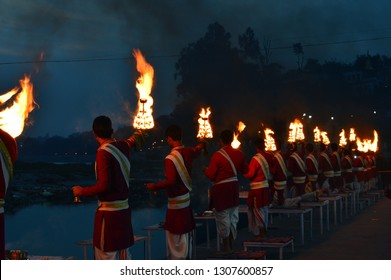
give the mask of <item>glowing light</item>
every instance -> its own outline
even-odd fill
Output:
[[[344,147],[347,145],[347,138],[345,136],[345,131],[343,128],[341,132],[339,135],[340,137],[339,146]]]
[[[213,138],[213,133],[211,125],[209,121],[209,117],[211,113],[210,107],[206,108],[208,109],[202,108],[202,109],[199,115],[201,117],[198,119],[199,127],[197,137],[198,138]]]
[[[137,129],[150,129],[154,127],[154,120],[152,114],[153,98],[150,96],[153,84],[154,72],[154,68],[149,64],[146,61],[140,50],[136,49],[133,52],[133,56],[135,57],[137,64],[137,70],[140,74],[140,76],[136,82],[136,87],[139,93],[138,112],[134,120],[133,126]]]
[[[356,141],[356,137],[355,130],[354,128],[350,128],[349,141],[353,142]]]
[[[274,135],[274,131],[268,128],[267,127],[264,131],[265,135],[265,150],[268,151],[276,151],[277,149],[276,147],[274,138],[271,136]]]
[[[288,142],[292,143],[293,142],[297,141],[301,141],[305,139],[304,133],[303,130],[303,125],[300,121],[299,119],[295,119],[294,122],[291,122],[289,128]]]
[[[371,151],[376,152],[378,149],[378,134],[376,130],[374,130],[374,137],[373,141],[370,139],[363,139],[361,142],[361,140],[358,136],[356,139],[357,149],[362,152],[366,152]]]
[[[6,108],[0,112],[0,128],[15,138],[22,134],[27,119],[29,114],[34,108],[35,103],[33,97],[33,85],[30,81],[30,76],[25,76],[23,80],[20,80],[20,87],[17,87],[6,93],[0,96],[0,105],[13,101],[12,105]]]
[[[330,141],[327,135],[327,132],[325,131],[321,131],[321,133],[322,143],[326,145],[330,144]]]
[[[239,134],[245,129],[246,125],[241,121],[239,121],[237,128],[237,132],[234,132],[234,138],[231,144],[232,147],[236,149],[241,145],[241,143],[238,139]]]
[[[317,142],[321,142],[321,137],[320,130],[317,125],[316,128],[313,130],[314,134],[314,142],[319,143]]]

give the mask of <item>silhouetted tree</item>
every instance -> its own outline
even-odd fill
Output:
[[[296,43],[294,44],[293,45],[293,49],[294,53],[297,57],[297,64],[298,70],[301,70],[303,66],[304,58],[304,54],[303,47],[301,43]]]

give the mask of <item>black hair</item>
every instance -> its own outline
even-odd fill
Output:
[[[332,151],[337,151],[338,149],[338,144],[334,143],[331,143],[330,146]]]
[[[319,146],[319,150],[322,151],[326,151],[327,150],[327,146],[322,142],[320,142]]]
[[[282,147],[282,140],[278,138],[276,139],[275,140],[275,144],[277,151],[280,151]]]
[[[223,144],[227,145],[231,143],[232,143],[233,139],[233,132],[230,130],[225,130],[220,133],[220,138]]]
[[[111,138],[113,133],[112,123],[109,117],[105,116],[99,116],[95,118],[93,122],[93,127],[92,127],[95,134],[97,136],[104,139]]]
[[[306,151],[308,151],[310,153],[314,151],[314,147],[313,143],[307,143],[305,147]]]
[[[265,150],[265,143],[263,138],[256,138],[254,141],[254,143],[255,147],[259,150]]]
[[[175,141],[181,141],[182,139],[182,130],[179,126],[175,125],[170,125],[166,130],[166,137],[170,137]]]

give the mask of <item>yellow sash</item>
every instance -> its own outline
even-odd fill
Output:
[[[192,181],[190,176],[184,163],[184,160],[182,156],[178,151],[174,150],[165,158],[171,160],[174,164],[178,173],[187,189],[190,191],[192,190]]]
[[[126,183],[128,188],[129,188],[130,167],[130,163],[128,158],[117,148],[113,145],[111,144],[107,144],[99,148],[108,152],[113,155],[116,160],[117,160],[119,164]]]

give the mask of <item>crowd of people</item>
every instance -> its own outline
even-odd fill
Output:
[[[373,187],[376,179],[376,161],[373,153],[363,154],[356,150],[353,155],[351,149],[341,149],[335,143],[327,146],[322,143],[316,144],[293,143],[288,145],[284,153],[281,149],[281,142],[276,143],[277,150],[272,152],[265,150],[264,139],[259,138],[254,141],[256,152],[248,164],[243,152],[239,149],[234,149],[231,145],[234,138],[234,131],[224,129],[219,136],[220,147],[211,157],[209,164],[202,170],[212,183],[209,206],[214,212],[217,232],[222,240],[222,254],[229,254],[233,252],[233,245],[237,235],[237,227],[239,220],[239,176],[247,178],[250,186],[247,199],[249,228],[257,240],[265,238],[268,226],[268,207],[295,207],[302,201],[316,200],[319,196],[354,190],[365,191]],[[87,187],[73,186],[73,192],[76,197],[96,195],[99,200],[99,206],[96,212],[93,243],[95,248],[95,259],[126,259],[126,249],[133,245],[133,231],[131,221],[131,208],[127,199],[129,185],[130,151],[135,144],[143,141],[143,134],[137,131],[128,139],[124,141],[114,140],[110,118],[101,115],[94,120],[93,129],[94,135],[100,146],[97,153],[96,168],[97,184]],[[165,180],[158,182],[149,182],[144,185],[152,192],[164,190],[168,200],[164,228],[166,233],[167,259],[192,259],[193,233],[196,227],[191,202],[192,181],[191,176],[193,162],[206,147],[206,141],[201,141],[194,147],[185,147],[182,142],[182,129],[176,125],[170,125],[165,133],[167,143],[171,150],[164,160]]]
[[[266,151],[262,139],[258,139],[254,142],[257,152],[250,161],[251,171],[243,176],[251,180],[249,195],[247,201],[249,212],[249,225],[256,239],[264,239],[268,225],[268,207],[297,207],[301,201],[317,201],[320,196],[327,196],[350,192],[366,192],[375,187],[378,181],[375,153],[371,151],[364,153],[351,146],[342,148],[338,144],[334,143],[327,145],[321,142],[317,143],[306,143],[302,142],[288,143],[284,152],[281,151],[281,143],[276,141],[276,151]],[[258,192],[258,196],[250,194]]]
[[[343,149],[333,142],[327,146],[322,143],[288,143],[283,152],[280,140],[276,142],[276,151],[266,151],[264,139],[259,138],[254,141],[255,152],[248,164],[243,152],[230,146],[235,136],[232,130],[223,130],[219,136],[220,147],[211,157],[209,164],[203,169],[204,175],[213,183],[210,192],[210,207],[214,212],[217,231],[222,240],[222,254],[230,254],[233,250],[233,245],[237,236],[237,227],[239,219],[239,175],[250,181],[247,199],[249,228],[256,239],[264,239],[268,228],[268,212],[270,207],[295,207],[302,201],[317,200],[319,196],[352,191],[367,191],[375,187],[377,180],[376,161],[374,152],[362,153],[349,147]],[[141,131],[137,131],[126,140],[116,140],[113,136],[113,130],[110,118],[106,116],[99,116],[93,120],[93,134],[99,145],[96,156],[95,170],[96,174],[96,184],[89,186],[73,186],[72,190],[75,198],[83,196],[97,196],[99,204],[95,214],[93,240],[95,259],[127,259],[127,249],[134,244],[131,206],[129,202],[129,190],[130,159],[132,147],[143,144],[145,135]],[[166,130],[166,140],[172,151],[164,159],[165,177],[164,181],[145,183],[146,188],[152,192],[165,190],[168,200],[164,228],[166,232],[167,259],[192,259],[193,232],[195,228],[194,215],[191,205],[192,180],[191,175],[193,162],[206,146],[206,141],[201,141],[194,147],[185,147],[182,142],[182,129],[176,125],[171,125]],[[1,239],[1,258],[4,259],[4,218],[3,209],[6,190],[12,174],[12,166],[16,159],[16,142],[1,131],[1,167],[3,178],[1,185],[0,210],[0,222],[2,226]]]

